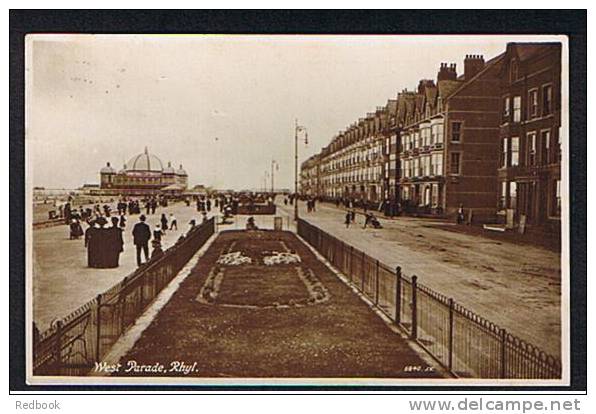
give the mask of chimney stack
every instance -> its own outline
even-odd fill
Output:
[[[433,87],[435,86],[433,81],[431,80],[424,79],[419,81],[418,90],[418,94],[423,94],[426,88],[429,87]]]
[[[437,82],[439,82],[445,80],[457,80],[456,64],[452,63],[448,65],[447,63],[441,63],[439,71],[437,77]]]
[[[466,55],[464,62],[464,77],[466,81],[471,79],[483,69],[485,65],[484,58],[482,55]]]

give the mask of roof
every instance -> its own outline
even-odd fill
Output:
[[[557,42],[530,42],[518,43],[512,42],[507,45],[508,49],[511,48],[515,48],[518,58],[522,61],[528,60],[534,56],[546,51],[547,51],[555,46],[561,47],[561,44]]]
[[[183,185],[177,184],[172,184],[165,187],[161,188],[162,191],[181,191],[185,190],[185,187]]]
[[[133,157],[129,160],[127,164],[128,167],[127,171],[150,171],[163,172],[163,166],[161,161],[158,157],[154,155],[149,153],[146,147],[144,152]]]
[[[112,167],[111,167],[109,162],[108,162],[105,167],[101,168],[100,173],[103,174],[115,174],[116,172],[116,170]]]
[[[171,166],[171,162],[168,162],[168,166],[167,167],[163,169],[163,173],[166,174],[175,174],[175,169]]]
[[[443,98],[444,97],[448,96],[456,90],[460,86],[462,82],[460,81],[447,80],[443,80],[438,82],[438,90],[439,96]]]

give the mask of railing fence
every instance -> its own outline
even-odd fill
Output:
[[[74,376],[86,375],[92,367],[106,355],[117,340],[135,321],[157,296],[215,232],[215,220],[212,218],[188,232],[185,238],[166,250],[162,256],[151,260],[126,277],[120,282],[81,307],[43,333],[34,341],[33,356],[33,375]]]
[[[459,377],[522,379],[561,379],[561,362],[538,348],[507,332],[500,327],[458,304],[453,300],[419,283],[415,274],[410,277],[403,274],[401,268],[392,269],[306,221],[299,218],[297,228],[298,234],[325,257],[329,262],[346,276],[350,283],[369,299],[377,308],[398,325],[448,371]]]

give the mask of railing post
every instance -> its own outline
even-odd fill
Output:
[[[124,329],[124,325],[126,306],[126,300],[122,300],[125,295],[124,291],[126,287],[128,277],[126,277],[122,280],[118,301],[118,305],[120,316],[119,314],[119,319],[118,334],[121,335]]]
[[[101,358],[100,349],[101,327],[101,307],[102,295],[98,294],[96,298],[97,308],[96,313],[97,317],[96,324],[96,361],[99,362]]]
[[[56,341],[54,351],[55,371],[56,375],[61,375],[62,361],[62,321],[56,321],[56,331],[55,335],[56,337]]]
[[[379,301],[379,260],[376,260],[376,267],[375,286],[375,305],[377,305],[378,307]]]
[[[410,334],[411,339],[417,339],[417,276],[413,274],[412,279],[412,313],[411,320],[412,324],[411,331],[411,336]]]
[[[449,371],[453,371],[453,355],[454,333],[454,300],[451,298],[449,298],[449,331],[448,354],[448,365]]]
[[[353,246],[350,246],[350,253],[349,268],[349,272],[350,280],[352,283],[353,279]]]
[[[401,267],[397,265],[396,270],[396,291],[395,296],[396,306],[395,310],[396,314],[395,319],[396,324],[400,324],[401,322],[401,296],[402,288]]]
[[[501,350],[500,354],[501,358],[500,374],[500,378],[506,378],[506,329],[502,328],[499,335],[500,336],[501,344]]]
[[[364,293],[364,283],[365,273],[364,269],[365,259],[365,254],[366,253],[362,252],[361,266],[360,270],[361,276],[361,284],[360,282],[361,288],[361,292]]]

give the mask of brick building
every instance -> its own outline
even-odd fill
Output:
[[[320,197],[320,188],[319,183],[320,175],[319,170],[320,166],[319,159],[319,154],[315,154],[301,164],[300,181],[300,194],[310,197]]]
[[[402,212],[407,214],[453,216],[461,205],[474,222],[492,222],[507,217],[523,218],[529,223],[558,225],[560,213],[560,54],[561,46],[557,43],[509,43],[505,52],[487,61],[481,55],[466,55],[462,74],[458,75],[455,64],[441,63],[436,80],[422,79],[415,91],[404,90],[382,107],[360,119],[336,135],[319,155],[319,195],[326,200],[351,199],[357,204],[377,208],[384,204],[386,215]],[[313,169],[312,165],[305,163],[304,168]]]
[[[511,42],[507,47],[501,72],[502,99],[501,104],[501,120],[499,128],[501,156],[498,171],[499,197],[496,205],[500,215],[506,216],[509,209],[509,223],[524,220],[530,225],[546,225],[556,231],[560,229],[561,197],[561,154],[560,139],[561,117],[561,45],[557,43],[516,44]]]
[[[457,76],[456,65],[443,63],[439,70],[436,83],[430,79],[420,81],[417,91],[407,108],[406,121],[402,129],[402,204],[405,212],[438,215],[453,215],[461,205],[477,220],[485,221],[495,213],[494,202],[497,196],[496,175],[498,159],[495,155],[499,150],[499,119],[500,85],[499,76],[503,60],[502,54],[486,63],[480,55],[467,55],[464,61],[464,74]]]
[[[320,167],[320,196],[325,200],[351,200],[357,205],[377,206],[383,202],[391,192],[390,185],[395,185],[395,178],[391,178],[389,171],[390,163],[388,149],[391,140],[389,134],[390,112],[396,105],[396,101],[389,101],[386,107],[377,107],[375,112],[371,112],[336,135],[331,141],[329,145],[322,149],[319,159]],[[392,174],[397,174],[397,164],[394,159]]]

